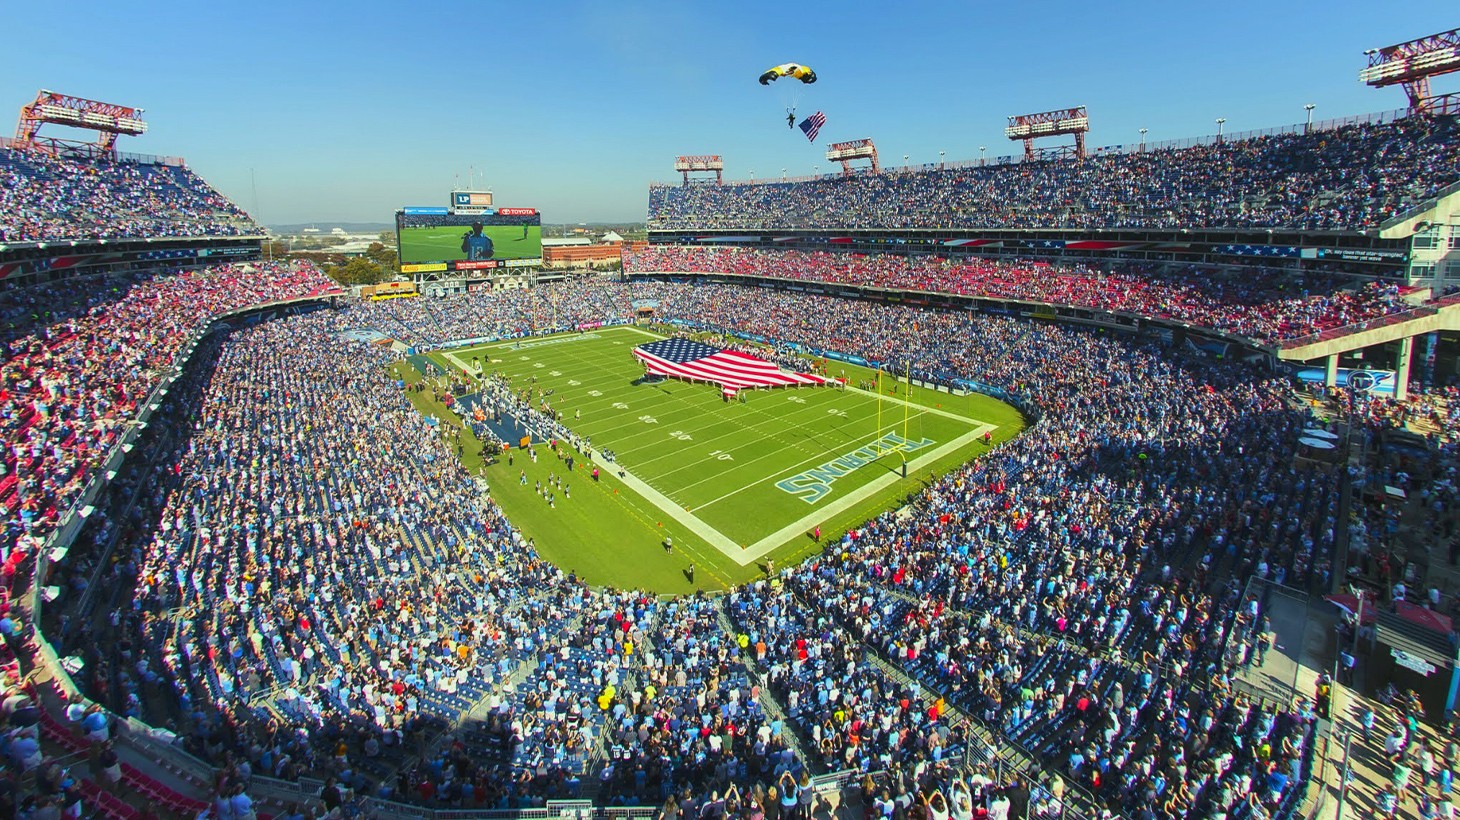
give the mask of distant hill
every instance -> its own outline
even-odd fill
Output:
[[[297,234],[305,228],[317,228],[323,233],[327,233],[332,229],[338,227],[349,233],[377,233],[387,230],[394,231],[394,224],[386,222],[349,222],[320,221],[307,223],[272,225],[267,226],[270,231],[277,234]]]

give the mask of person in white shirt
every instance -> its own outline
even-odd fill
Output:
[[[1009,820],[1010,802],[1006,795],[1001,791],[994,796],[989,805],[988,816],[990,820]]]

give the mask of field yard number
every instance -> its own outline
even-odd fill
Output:
[[[553,377],[558,377],[563,374],[559,371],[554,370],[550,371],[549,375]]]
[[[628,410],[630,406],[623,402],[616,402],[611,406],[617,410]]]
[[[650,415],[642,415],[638,417],[641,422],[648,424],[657,424],[657,419]]]
[[[837,416],[845,418],[847,414],[844,410],[833,408],[828,410],[828,414]]]
[[[669,433],[669,436],[680,441],[688,441],[692,440],[692,436],[686,432],[677,430]]]
[[[569,386],[580,386],[581,382],[577,380],[569,380],[568,383]]]
[[[521,362],[522,361],[528,361],[530,358],[530,356],[524,355],[520,357]]]
[[[534,368],[538,368],[539,369],[545,367],[545,365],[541,362],[535,362],[533,365]]]
[[[733,456],[727,452],[717,450],[711,452],[710,455],[718,460],[733,460]]]
[[[602,394],[602,392],[595,389],[588,391],[588,395],[594,397],[600,397]]]
[[[788,401],[800,404],[804,404],[806,403],[804,399],[798,396],[789,396]]]

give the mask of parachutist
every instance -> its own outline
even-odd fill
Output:
[[[788,112],[787,117],[788,128],[794,128],[795,124],[795,117],[794,112]]]

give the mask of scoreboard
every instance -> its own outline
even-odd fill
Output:
[[[453,213],[470,215],[484,213],[493,207],[493,195],[491,191],[466,191],[462,190],[451,192],[450,206]]]

